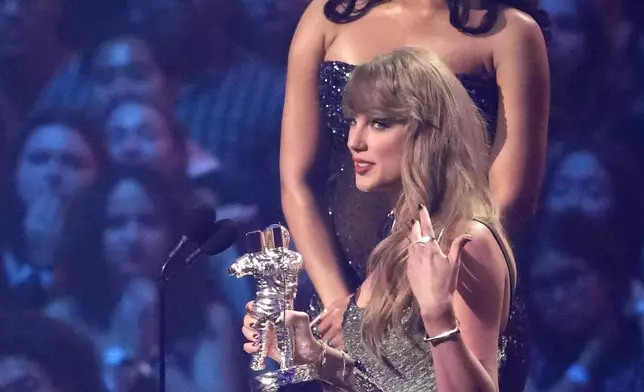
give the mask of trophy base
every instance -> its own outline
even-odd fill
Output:
[[[281,387],[313,381],[317,381],[319,377],[317,370],[313,365],[300,365],[294,367],[261,374],[255,377],[251,383],[252,391],[255,392],[277,392]]]

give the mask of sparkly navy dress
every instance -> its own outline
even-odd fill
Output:
[[[355,291],[366,277],[366,263],[370,253],[387,234],[391,219],[387,202],[380,194],[360,192],[356,187],[352,160],[347,144],[349,126],[342,113],[342,94],[354,65],[342,62],[324,61],[320,67],[318,84],[322,132],[332,133],[329,169],[330,176],[326,187],[329,217],[334,231],[345,275],[351,290]],[[524,308],[520,298],[514,297],[509,321],[499,344],[500,371],[499,375],[501,392],[521,392],[527,376],[529,345]],[[496,128],[498,104],[498,88],[495,79],[486,74],[463,74],[457,75],[487,121],[490,141]],[[392,374],[380,368],[386,374],[403,379],[417,379],[410,369],[396,369]],[[373,389],[365,388],[361,391],[390,391],[389,386],[399,389],[407,383],[393,382],[386,387],[374,385]],[[312,317],[321,310],[319,300],[314,297],[308,310]],[[368,363],[369,358],[359,358],[360,353],[355,352],[354,359]],[[345,325],[345,341],[359,339],[355,336],[348,336]],[[433,391],[429,385],[425,384],[423,391]],[[350,306],[347,313],[356,311],[355,306]],[[431,366],[424,370],[431,372]],[[424,354],[416,352],[421,358]]]

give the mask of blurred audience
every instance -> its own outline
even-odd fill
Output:
[[[69,90],[76,90],[77,84],[81,83],[77,76],[76,70],[78,66],[74,49],[66,42],[62,40],[60,34],[63,11],[68,0],[3,0],[0,4],[0,90],[8,99],[18,119],[22,119],[34,108],[40,109],[55,104],[59,105],[63,101],[77,99],[73,94],[68,94]]]
[[[279,198],[278,153],[288,45],[300,15],[311,0],[0,0],[0,213],[0,310],[12,313],[0,316],[0,391],[90,392],[150,392],[158,390],[158,295],[154,283],[161,263],[181,234],[186,208],[200,202],[215,207],[219,218],[232,218],[240,224],[240,245],[243,234],[283,220]],[[532,314],[535,343],[530,384],[526,392],[615,391],[644,392],[642,352],[644,339],[644,232],[638,223],[644,220],[644,72],[644,3],[637,0],[540,0],[551,19],[552,40],[548,44],[552,77],[551,144],[538,221],[528,247],[516,250]],[[168,289],[168,391],[247,391],[248,358],[242,355],[237,325],[252,294],[251,281],[228,277],[227,268],[240,253],[236,247],[187,269]],[[70,324],[73,330],[36,314],[41,312]]]
[[[294,33],[300,17],[311,0],[240,0],[243,4],[243,16],[235,27],[234,34],[236,41],[239,41],[243,49],[250,51],[271,64],[285,68],[291,39]],[[267,41],[266,37],[272,37]]]
[[[37,308],[43,305],[53,286],[52,268],[54,263],[53,254],[59,241],[67,210],[76,195],[91,184],[106,166],[106,156],[102,139],[94,124],[78,112],[56,111],[36,115],[28,121],[12,148],[8,166],[8,199],[3,206],[4,210],[2,254],[0,269],[0,307],[11,308]]]
[[[111,32],[101,39],[95,47],[86,53],[83,65],[83,71],[87,77],[92,97],[92,104],[98,112],[102,111],[116,99],[125,96],[140,96],[163,105],[171,105],[175,102],[177,85],[176,76],[171,74],[166,64],[161,62],[158,47],[151,42],[146,36],[137,29],[127,26],[119,25]]]
[[[171,248],[178,242],[185,217],[185,207],[180,198],[180,190],[171,187],[159,173],[141,168],[117,168],[110,172],[85,193],[71,209],[56,258],[66,293],[47,308],[47,314],[70,323],[80,332],[92,338],[102,354],[109,390],[114,391],[129,391],[139,375],[131,369],[155,369],[158,358],[158,296],[155,284],[161,265]],[[231,317],[219,292],[207,284],[208,274],[205,264],[196,264],[169,285],[167,297],[167,331],[168,391],[207,391],[226,386],[226,390],[235,391],[239,388],[239,372],[234,360],[238,355],[238,349],[230,338],[232,331]],[[88,227],[86,217],[92,217],[94,224]]]
[[[546,214],[555,214],[570,211],[575,211],[590,218],[594,224],[602,226],[605,230],[618,233],[622,240],[627,242],[630,250],[638,249],[644,238],[640,223],[644,218],[644,200],[641,196],[644,192],[644,186],[640,167],[626,146],[617,143],[598,140],[578,141],[574,140],[562,143],[553,152],[553,156],[548,165],[542,193],[541,209]],[[636,254],[631,254],[629,258],[633,263],[637,258]]]
[[[135,166],[141,165],[158,171],[171,180],[187,177],[187,143],[185,133],[180,123],[174,116],[173,112],[162,108],[162,106],[142,96],[121,96],[121,97],[112,101],[107,109],[104,124],[104,131],[110,157],[115,163],[124,165]]]
[[[104,392],[99,365],[92,345],[65,325],[38,315],[15,313],[0,313],[0,392]]]
[[[644,363],[642,355],[644,347],[637,319],[625,311],[631,295],[630,282],[633,271],[628,245],[622,241],[619,234],[574,211],[544,218],[537,229],[529,261],[523,272],[529,286],[535,344],[533,352],[530,383],[525,392],[548,391],[602,391],[611,392],[644,390]]]

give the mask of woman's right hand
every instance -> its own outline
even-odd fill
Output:
[[[307,313],[286,310],[284,324],[291,330],[293,341],[294,352],[293,352],[295,364],[298,365],[310,364],[316,361],[322,352],[322,343],[315,338],[309,326],[310,321]],[[245,352],[251,354],[256,353],[259,349],[259,332],[254,328],[258,320],[254,317],[253,308],[253,300],[246,305],[246,314],[243,321],[242,333],[248,341],[243,347]],[[266,344],[267,346],[267,356],[276,361],[280,360],[276,342],[275,332],[273,328],[269,328]]]

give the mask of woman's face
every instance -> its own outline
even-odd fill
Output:
[[[96,177],[98,168],[96,159],[90,147],[82,136],[76,130],[60,124],[51,124],[42,126],[35,130],[27,140],[18,162],[15,179],[18,195],[25,204],[29,205],[44,196],[55,197],[67,200],[89,185]]]
[[[53,381],[50,375],[38,364],[26,358],[18,356],[10,356],[0,358],[0,392],[56,392],[57,390],[53,385]]]
[[[126,179],[117,184],[107,199],[106,226],[103,235],[103,242],[105,257],[109,265],[113,266],[122,275],[133,277],[140,277],[155,278],[158,273],[158,268],[168,250],[169,239],[168,224],[165,220],[162,213],[155,208],[155,202],[141,185],[134,180]]]
[[[560,167],[554,175],[551,186],[545,198],[545,207],[546,211],[554,213],[577,210],[591,217],[602,217],[607,215],[612,207],[614,197],[611,180],[608,173],[595,156],[589,152],[581,151],[570,155],[561,162]]]
[[[407,131],[407,126],[387,120],[370,118],[364,115],[359,115],[350,120],[350,130],[348,140],[348,146],[351,152],[354,164],[356,187],[362,191],[367,192],[377,190],[400,189],[403,150]]]
[[[166,80],[154,58],[152,51],[143,40],[133,37],[127,37],[105,42],[93,59],[91,74],[91,81],[93,96],[99,108],[104,108],[111,102],[119,97],[131,95],[138,96],[153,100],[167,101],[167,91]]]
[[[538,314],[537,316],[549,329],[563,335],[575,336],[584,335],[591,328],[600,326],[602,319],[606,317],[609,307],[609,297],[607,289],[598,272],[590,268],[587,262],[580,258],[566,255],[554,249],[545,249],[530,270],[530,275],[532,283],[532,301]]]
[[[125,103],[116,107],[107,118],[105,131],[108,143],[108,149],[111,159],[118,163],[130,165],[142,165],[170,175],[175,174],[175,170],[178,166],[179,158],[177,152],[179,147],[174,145],[172,132],[163,116],[153,107],[137,103]]]

